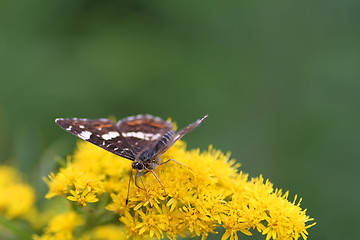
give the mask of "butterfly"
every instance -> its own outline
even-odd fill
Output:
[[[135,181],[135,185],[145,191],[150,208],[152,208],[148,193],[141,176],[149,172],[151,172],[160,183],[166,195],[166,190],[154,171],[157,167],[170,161],[173,161],[183,166],[185,166],[173,159],[169,159],[165,161],[161,161],[161,156],[177,141],[196,127],[200,125],[208,116],[208,114],[179,131],[175,132],[172,122],[163,120],[159,117],[155,117],[147,114],[145,115],[140,114],[135,116],[128,117],[118,121],[117,123],[108,119],[100,119],[92,120],[84,118],[57,118],[55,121],[59,126],[68,132],[78,137],[121,157],[128,159],[132,161],[132,168],[136,170]],[[130,183],[132,178],[132,173],[130,176],[126,204],[128,203],[130,187]],[[143,188],[138,185],[137,179],[140,178]]]

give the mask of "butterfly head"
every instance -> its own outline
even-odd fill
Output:
[[[145,151],[141,153],[137,159],[136,158],[132,164],[132,168],[140,172],[145,170],[147,171],[155,169],[158,165],[158,161],[161,160],[157,157],[154,157],[155,153],[154,150],[145,150]]]
[[[132,168],[136,170],[137,171],[141,172],[141,171],[145,170],[145,166],[143,162],[139,160],[135,160],[132,164]]]

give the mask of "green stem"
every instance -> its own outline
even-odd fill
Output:
[[[32,240],[31,234],[27,232],[22,229],[13,221],[6,218],[5,217],[0,215],[0,224],[3,226],[15,235],[18,239],[23,240]]]

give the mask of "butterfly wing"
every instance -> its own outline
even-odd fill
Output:
[[[65,130],[80,138],[96,145],[110,152],[122,157],[132,160],[139,159],[141,155],[147,151],[148,159],[154,159],[166,151],[178,140],[200,124],[207,116],[207,115],[184,128],[175,134],[172,123],[169,121],[165,121],[158,117],[154,117],[150,115],[138,115],[133,117],[129,117],[121,120],[116,124],[112,121],[107,119],[101,119],[93,120],[72,118],[74,119],[67,119],[59,118],[54,121]]]
[[[162,154],[166,151],[172,146],[174,145],[174,143],[180,139],[185,135],[201,124],[203,120],[207,118],[208,116],[209,115],[205,115],[204,117],[195,121],[194,123],[190,124],[186,127],[177,132],[176,133],[164,147],[158,152],[157,153],[155,157],[160,155]]]
[[[129,117],[119,121],[117,124],[118,130],[124,138],[130,148],[133,149],[136,155],[135,158],[137,158],[145,151],[153,151],[153,155],[160,150],[162,146],[159,142],[165,142],[169,141],[175,132],[174,132],[172,123],[169,121],[165,121],[158,117],[154,117],[150,115],[136,115],[138,116]]]
[[[188,126],[181,130],[177,132],[173,139],[173,143],[174,143],[188,133],[193,130],[193,129],[201,124],[203,120],[207,118],[209,116],[207,115],[206,115],[200,119],[197,120],[193,123],[188,125]]]
[[[54,121],[60,126],[60,127],[72,134],[80,138],[98,146],[110,152],[122,157],[126,158],[130,160],[135,160],[135,155],[133,149],[127,143],[124,138],[118,130],[116,125],[113,121],[106,119],[88,120],[90,119],[76,119],[78,118],[68,119],[59,118]]]

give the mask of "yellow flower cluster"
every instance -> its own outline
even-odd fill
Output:
[[[203,240],[219,226],[223,226],[226,230],[221,240],[230,239],[238,239],[238,232],[250,235],[252,231],[256,230],[265,235],[267,239],[307,239],[307,229],[313,225],[306,225],[309,221],[313,220],[306,215],[306,211],[299,207],[301,201],[288,201],[288,192],[284,193],[280,190],[274,189],[272,184],[261,177],[249,179],[247,174],[239,173],[237,169],[239,165],[226,154],[214,149],[210,146],[208,150],[201,152],[197,149],[188,151],[184,142],[179,141],[162,156],[163,160],[173,159],[185,166],[176,163],[171,161],[155,169],[156,174],[163,184],[164,189],[159,182],[150,172],[142,177],[153,209],[149,209],[149,202],[144,190],[135,186],[133,182],[130,187],[128,205],[126,201],[132,162],[121,158],[87,142],[80,142],[74,155],[67,160],[67,166],[60,169],[57,174],[51,174],[48,179],[49,191],[46,197],[50,198],[58,195],[62,195],[82,208],[79,212],[83,212],[83,220],[74,217],[66,223],[57,222],[58,226],[67,229],[73,234],[74,230],[63,225],[72,223],[73,228],[79,225],[91,226],[88,232],[82,228],[83,234],[78,235],[77,239],[99,239],[94,237],[96,233],[106,232],[104,239],[122,239],[126,236],[135,239],[154,237],[158,239],[168,238],[175,239],[179,236],[202,236]],[[99,220],[97,225],[89,224],[85,213],[89,207],[101,214],[107,215],[111,219],[103,224]],[[48,233],[55,234],[50,222]],[[118,214],[118,219],[112,219],[112,212]],[[69,239],[75,238],[72,234]]]
[[[44,233],[41,237],[37,236],[33,236],[34,240],[55,240],[59,239],[66,240],[75,240],[74,235],[74,231],[77,229],[75,228],[84,224],[84,221],[82,217],[74,212],[68,212],[57,215],[51,219],[44,231]]]
[[[34,214],[35,192],[33,188],[27,184],[22,181],[20,174],[13,168],[8,166],[0,166],[0,214],[10,219],[17,218],[31,218],[31,215]]]
[[[52,218],[45,229],[43,235],[39,236],[38,235],[34,235],[31,237],[35,240],[101,240],[114,240],[125,239],[127,238],[127,234],[123,226],[120,226],[120,224],[108,224],[97,226],[95,226],[91,229],[84,229],[84,225],[86,224],[86,220],[83,216],[79,214],[74,211],[69,211],[64,213],[59,214]],[[86,231],[82,231],[81,228]],[[76,233],[77,230],[80,233]]]

